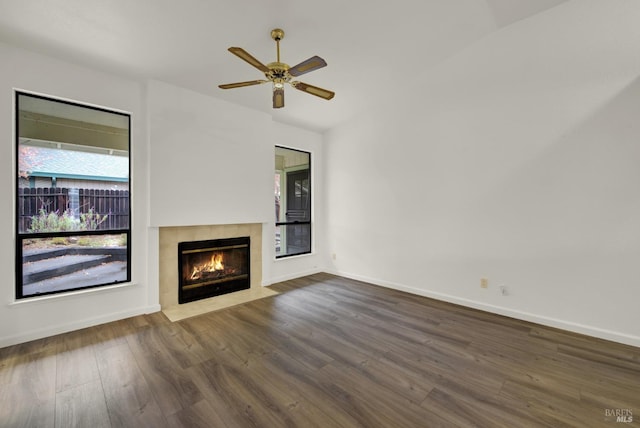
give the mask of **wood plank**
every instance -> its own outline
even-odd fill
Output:
[[[81,330],[69,333],[63,336],[60,341],[57,350],[57,368],[56,391],[59,392],[90,382],[99,380],[99,376],[93,344],[95,340],[91,330],[87,329]]]
[[[373,390],[372,385],[367,376],[350,368],[335,362],[319,370],[320,374],[330,380],[333,385],[345,392],[345,410],[350,413],[354,412],[367,422],[365,426],[378,427],[404,426],[408,427],[419,426],[430,420],[437,420],[437,415],[431,414],[428,410],[380,385]]]
[[[349,409],[345,409],[341,394],[335,394],[334,387],[329,380],[318,375],[318,371],[305,366],[285,353],[277,352],[269,355],[262,359],[261,363],[268,369],[270,374],[281,382],[297,392],[309,402],[315,405],[327,415],[338,427],[349,427],[358,426],[362,424]]]
[[[11,354],[11,359],[5,359],[5,365],[0,370],[4,375],[0,377],[4,381],[0,385],[0,426],[19,427],[53,427],[55,422],[56,382],[56,355],[55,348],[50,347],[41,352],[31,352],[23,354],[18,354],[10,351],[24,348],[18,345],[3,350],[3,354]]]
[[[165,416],[170,415],[184,408],[190,407],[204,398],[186,372],[164,346],[161,337],[155,328],[142,329],[137,335],[127,337],[127,343],[144,378],[151,390],[157,403]]]
[[[100,380],[98,379],[80,385],[65,389],[57,393],[56,398],[55,426],[60,427],[81,427],[104,428],[111,427],[111,423],[109,417]]]
[[[110,419],[115,426],[129,427],[150,426],[158,427],[162,426],[164,417],[142,373],[137,365],[136,360],[128,346],[125,342],[123,345],[109,347],[98,354],[97,361],[104,392],[105,399]]]
[[[216,361],[211,360],[200,364],[200,373],[206,381],[206,388],[212,390],[218,396],[250,427],[273,426],[295,426],[290,416],[277,401],[272,391],[268,389],[268,385],[262,385],[252,378],[248,372],[240,369],[236,366],[220,360]]]
[[[500,395],[526,404],[529,413],[542,421],[549,426],[596,427],[601,426],[604,419],[604,409],[595,406],[587,405],[579,400],[574,400],[563,397],[559,397],[535,386],[530,384],[511,381],[510,380],[505,382]]]
[[[509,415],[509,408],[505,406],[505,411],[501,413],[491,412],[486,411],[486,407],[480,402],[475,402],[463,399],[459,396],[453,396],[436,387],[422,404],[426,408],[432,409],[438,416],[447,421],[448,426],[473,427],[546,427],[550,428],[554,425],[549,425],[540,420],[536,420],[531,417],[520,418]]]
[[[167,420],[167,426],[171,428],[209,428],[213,427],[220,428],[227,428],[229,427],[219,415],[215,408],[206,400],[203,400],[170,416]],[[155,427],[158,425],[145,425]]]

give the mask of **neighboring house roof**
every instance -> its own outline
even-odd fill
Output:
[[[33,147],[31,158],[33,165],[33,170],[29,172],[29,176],[100,180],[105,181],[128,181],[129,175],[129,159],[123,156],[76,151],[37,147]]]

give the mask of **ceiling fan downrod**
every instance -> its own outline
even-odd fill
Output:
[[[284,37],[285,33],[282,29],[276,28],[271,31],[271,37],[276,41],[277,53],[277,61],[279,64],[280,60],[280,42]]]

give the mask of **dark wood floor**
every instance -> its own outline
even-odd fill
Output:
[[[615,409],[631,416],[636,427],[640,420],[640,349],[569,333],[324,274],[320,274],[273,286],[283,294],[171,324],[161,313],[137,317],[11,347],[0,349],[0,426],[5,427],[352,427],[434,427],[438,426],[527,427],[616,427]]]

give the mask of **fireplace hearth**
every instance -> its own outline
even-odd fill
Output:
[[[245,237],[198,241],[178,242],[178,267],[179,287],[178,302],[181,304],[250,288],[250,237]]]

